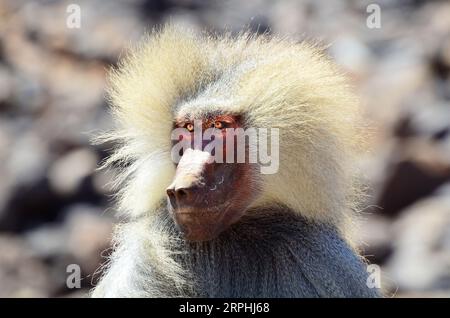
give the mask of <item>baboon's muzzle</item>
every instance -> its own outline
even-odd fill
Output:
[[[213,239],[232,224],[239,219],[243,212],[239,202],[234,200],[236,189],[236,174],[237,164],[216,163],[212,162],[210,153],[200,150],[187,149],[183,155],[178,165],[175,177],[171,185],[166,189],[168,200],[169,210],[178,227],[183,233],[186,239],[192,241],[204,241]]]

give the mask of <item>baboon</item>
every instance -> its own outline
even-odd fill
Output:
[[[353,246],[350,235],[359,191],[355,181],[354,161],[362,134],[357,101],[345,78],[320,46],[271,35],[199,33],[168,24],[153,32],[126,55],[111,73],[109,91],[112,112],[118,127],[98,139],[118,145],[104,166],[114,165],[121,171],[115,183],[118,189],[118,210],[127,218],[117,228],[114,235],[114,250],[103,270],[103,275],[93,292],[93,297],[377,297],[379,292],[366,286],[367,274],[364,261]],[[200,131],[211,128],[219,134],[213,138],[227,140],[225,132],[228,128],[277,128],[279,133],[278,170],[274,173],[260,173],[261,162],[211,162],[212,153],[201,147],[184,149],[179,162],[174,162],[172,151],[175,142],[171,137],[174,128],[182,128],[186,133],[178,138],[191,142],[195,120],[201,120]]]

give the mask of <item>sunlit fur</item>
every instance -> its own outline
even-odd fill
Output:
[[[182,240],[164,217],[165,190],[174,176],[175,166],[170,157],[171,144],[170,135],[175,118],[184,115],[200,117],[204,114],[212,112],[243,115],[246,127],[280,128],[280,167],[278,173],[271,175],[262,175],[263,192],[247,213],[256,213],[270,206],[282,206],[283,210],[298,216],[302,223],[312,222],[336,229],[338,237],[347,239],[348,227],[355,205],[354,154],[360,141],[358,103],[342,75],[321,49],[315,45],[267,35],[257,36],[245,33],[236,36],[199,34],[172,26],[167,26],[148,36],[125,56],[111,75],[109,93],[114,117],[117,121],[117,129],[100,137],[101,141],[114,141],[118,146],[105,165],[118,164],[122,171],[117,180],[119,210],[131,219],[130,223],[120,226],[116,234],[116,251],[107,267],[109,273],[104,277],[96,291],[96,295],[149,296],[186,295],[191,287],[189,269],[176,259],[178,254],[187,252],[176,248]],[[152,286],[144,288],[139,284],[145,285],[145,277],[154,281]],[[171,287],[163,287],[168,279]]]

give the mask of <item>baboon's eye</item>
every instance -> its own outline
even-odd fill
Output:
[[[215,121],[214,124],[214,128],[219,129],[223,129],[225,126],[223,122],[219,121]]]
[[[189,132],[193,132],[194,130],[194,125],[191,123],[187,123],[185,127]]]

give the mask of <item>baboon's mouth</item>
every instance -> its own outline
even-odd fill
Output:
[[[173,209],[173,213],[180,214],[188,214],[194,216],[204,217],[213,216],[217,216],[218,214],[225,213],[228,209],[230,205],[229,203],[225,202],[220,204],[207,206],[208,205],[196,206],[184,206],[179,208],[175,208],[174,209],[172,205],[171,207]]]
[[[222,204],[214,207],[197,208],[191,207],[185,207],[181,209],[172,209],[171,214],[178,228],[183,234],[186,240],[199,242],[200,241],[206,241],[211,240],[217,237],[238,219],[239,214],[228,208],[228,204]]]

